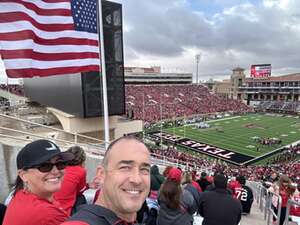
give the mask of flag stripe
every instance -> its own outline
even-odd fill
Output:
[[[42,77],[45,76],[49,76],[49,74],[53,74],[58,75],[63,74],[61,75],[70,74],[83,72],[96,71],[100,71],[100,67],[97,65],[92,65],[90,66],[82,66],[76,67],[72,66],[72,67],[59,68],[39,69],[31,69],[33,68],[25,69],[10,69],[6,70],[7,75],[12,78],[20,78],[20,74],[22,74],[22,78],[23,77],[27,78],[32,77],[37,75]]]
[[[31,49],[28,49],[24,50],[0,50],[0,54],[3,60],[12,59],[23,59],[21,58],[27,59],[31,58],[35,60],[39,60],[43,61],[44,60],[49,61],[62,60],[86,58],[90,58],[99,59],[99,53],[86,52],[74,53],[42,53],[36,52]]]
[[[34,33],[33,31],[29,30],[24,30],[24,31],[5,33],[0,33],[0,40],[7,41],[17,41],[29,39],[33,39],[34,43],[42,45],[85,45],[88,43],[89,45],[98,47],[98,41],[85,38],[68,38],[70,37],[51,39],[47,39],[41,38]]]
[[[71,16],[71,11],[68,9],[62,9],[58,8],[54,9],[44,9],[40,8],[36,5],[32,3],[28,2],[24,2],[23,0],[1,0],[1,4],[0,7],[2,7],[7,3],[16,3],[20,4],[33,11],[39,15],[52,16],[56,15],[59,16]],[[36,1],[39,2],[39,1],[40,0]]]
[[[33,25],[35,27],[41,30],[46,31],[52,32],[68,30],[74,30],[74,26],[73,23],[67,24],[43,24],[39,23],[31,17],[26,14],[22,12],[12,12],[10,13],[2,13],[1,12],[0,17],[7,18],[5,19],[6,21],[4,22],[9,22],[7,23],[18,21],[27,21]]]
[[[6,65],[7,70],[8,69],[20,69],[25,68],[41,69],[45,69],[53,67],[59,68],[75,66],[97,65],[99,64],[99,59],[80,59],[66,60],[46,61],[37,60],[25,59],[9,59],[7,60],[3,60]]]
[[[98,40],[98,34],[89,33],[82,31],[68,31],[70,30],[65,31],[53,32],[48,32],[40,30],[34,27],[27,21],[16,21],[18,22],[4,23],[0,23],[1,27],[1,33],[16,32],[26,30],[33,30],[40,37],[45,39],[60,38],[64,37],[79,38],[86,38],[94,40]]]
[[[40,23],[47,24],[52,24],[52,23],[56,24],[60,23],[62,24],[66,24],[73,23],[73,18],[69,16],[54,16],[56,15],[51,16],[51,20],[49,20],[49,16],[38,15],[38,14],[33,11],[28,9],[22,5],[15,3],[5,3],[5,5],[2,3],[0,3],[0,13],[18,12],[22,12],[27,14],[27,15],[31,17],[35,20]],[[4,17],[0,17],[2,22],[2,20],[4,21],[7,19]]]
[[[62,9],[66,9],[70,10],[70,6],[69,1],[64,0],[60,1],[55,0],[57,1],[48,2],[44,0],[40,0],[38,3],[38,7],[40,8],[47,9],[55,9],[59,8]],[[37,2],[37,0],[22,0],[25,2],[29,2],[33,4],[36,4]],[[55,3],[57,4],[52,4]]]
[[[94,46],[86,45],[82,45],[79,47],[76,45],[43,45],[35,44],[34,41],[29,39],[30,40],[18,41],[1,41],[1,43],[5,46],[1,48],[4,50],[17,50],[28,49],[32,48],[32,46],[40,52],[43,53],[52,53],[71,52],[95,52],[95,53],[99,52],[99,51],[98,47]]]

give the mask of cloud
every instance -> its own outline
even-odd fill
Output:
[[[300,71],[297,60],[300,47],[300,14],[297,10],[300,6],[300,2],[296,0],[287,0],[241,1],[229,1],[225,4],[218,0],[210,1],[214,5],[219,5],[222,10],[209,17],[205,11],[190,9],[191,1],[159,1],[123,0],[123,7],[124,24],[130,26],[129,30],[124,32],[125,64],[150,66],[154,62],[163,66],[184,68],[190,72],[195,70],[195,53],[202,52],[201,66],[200,73],[204,76],[219,76],[219,74],[228,74],[234,66],[241,66],[248,69],[251,64],[262,63],[272,63],[275,72],[281,73],[292,70]]]
[[[187,72],[195,72],[195,55],[201,53],[202,57],[199,66],[199,71],[203,79],[211,77],[227,77],[235,66],[241,66],[248,70],[251,64],[271,63],[273,68],[273,74],[284,74],[290,72],[299,72],[300,32],[300,0],[294,0],[188,0],[115,0],[123,4],[124,32],[124,49],[125,65],[132,66],[147,66],[160,65],[168,71],[174,69],[174,71],[183,70]]]

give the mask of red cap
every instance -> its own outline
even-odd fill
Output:
[[[168,173],[167,178],[167,179],[172,180],[173,180],[180,183],[181,181],[181,177],[182,173],[181,170],[180,170],[177,168],[171,168]]]

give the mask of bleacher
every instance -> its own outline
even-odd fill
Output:
[[[126,85],[125,89],[126,93],[126,108],[128,115],[130,115],[132,119],[140,119],[144,121],[153,122],[166,119],[169,119],[173,117],[182,117],[186,116],[222,112],[227,112],[229,111],[239,113],[252,111],[252,109],[243,103],[237,100],[221,98],[209,92],[208,88],[202,85],[194,85]]]

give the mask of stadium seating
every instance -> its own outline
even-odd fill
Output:
[[[199,114],[203,114],[221,112],[226,112],[230,111],[239,113],[248,112],[252,110],[251,108],[239,101],[231,99],[223,99],[209,92],[208,88],[202,85],[126,85],[125,89],[126,93],[126,102],[127,112],[131,112],[132,119],[140,119],[144,121],[153,122],[166,119],[170,119],[173,117],[181,117]]]

